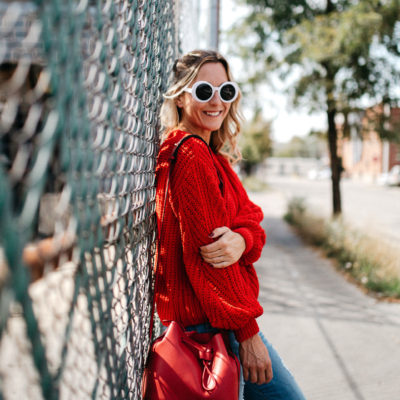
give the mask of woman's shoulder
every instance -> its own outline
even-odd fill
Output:
[[[228,157],[228,156],[221,152],[217,152],[216,155],[216,156],[220,163],[226,167],[231,168],[231,163]]]
[[[173,146],[187,134],[186,132],[179,130],[176,129],[169,132],[162,142],[160,148],[160,152],[172,147]]]
[[[185,136],[183,131],[175,130],[170,132],[169,132],[167,137],[165,138],[161,144],[158,154],[158,163],[169,159],[174,149],[176,143],[177,143]]]
[[[187,168],[197,168],[202,165],[205,166],[213,162],[208,146],[204,140],[198,136],[194,135],[183,142],[179,148],[179,150],[175,155],[175,161],[183,166]],[[187,132],[179,130],[171,131],[167,137],[161,145],[157,160],[158,169],[164,166],[168,166],[167,162],[171,159],[178,143],[184,138],[192,135]]]
[[[217,152],[216,157],[218,160],[220,165],[222,166],[226,173],[231,174],[235,176],[237,175],[235,171],[234,167],[231,161],[228,157],[228,156],[223,153],[218,153]]]
[[[160,155],[168,155],[169,158],[175,150],[178,144],[182,142],[179,148],[179,154],[180,158],[194,158],[192,157],[200,158],[200,160],[205,157],[208,161],[211,156],[209,148],[207,144],[200,136],[192,134],[188,132],[179,130],[176,130],[171,132],[162,144],[160,150]]]

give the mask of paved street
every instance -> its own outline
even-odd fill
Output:
[[[282,190],[274,189],[262,194],[250,194],[253,201],[262,206],[265,214],[264,225],[267,232],[267,245],[260,260],[256,265],[260,279],[260,298],[265,311],[259,322],[262,330],[280,353],[286,364],[296,377],[308,400],[400,400],[400,304],[383,303],[365,295],[357,288],[349,283],[335,271],[330,261],[325,259],[316,251],[303,245],[281,218],[286,208],[286,195]]]
[[[342,196],[342,203],[343,215],[346,221],[372,235],[385,238],[398,246],[400,242],[400,187],[386,187],[343,179],[341,184]],[[301,197],[305,199],[311,211],[318,214],[331,215],[332,210],[331,189],[331,184],[330,180],[313,181],[303,178],[289,177],[277,177],[269,176],[267,182],[270,187],[281,192],[286,200],[296,197]]]

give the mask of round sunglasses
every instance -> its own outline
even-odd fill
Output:
[[[202,103],[210,101],[213,97],[217,91],[221,100],[226,103],[230,103],[234,101],[237,97],[239,93],[239,88],[237,83],[229,81],[225,82],[218,87],[212,86],[209,82],[205,81],[198,81],[190,88],[184,88],[183,91],[190,93],[195,100]]]

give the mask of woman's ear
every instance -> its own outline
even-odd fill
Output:
[[[182,94],[180,95],[175,99],[175,103],[177,107],[182,108],[183,108],[183,103]]]

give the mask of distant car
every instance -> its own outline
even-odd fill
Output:
[[[383,173],[378,177],[377,182],[377,183],[381,185],[394,186],[400,186],[400,165],[396,165],[392,167],[392,169],[387,173]]]
[[[399,186],[400,184],[400,165],[395,165],[390,171],[388,174],[388,185]]]
[[[330,179],[331,177],[331,169],[328,167],[323,167],[321,168],[313,169],[309,171],[307,175],[309,180],[321,180]]]

